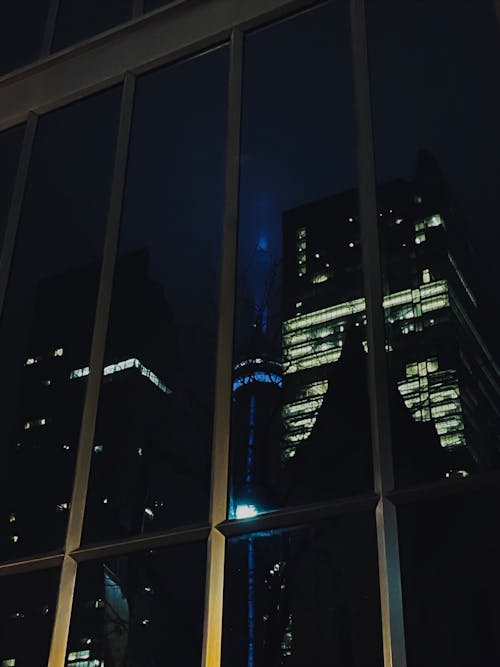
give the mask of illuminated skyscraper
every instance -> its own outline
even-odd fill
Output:
[[[419,476],[418,468],[437,466],[440,476],[466,475],[471,469],[489,469],[498,457],[500,449],[500,373],[488,350],[488,331],[478,315],[478,300],[484,297],[484,290],[472,268],[471,252],[460,231],[463,226],[451,197],[431,156],[422,153],[419,158],[414,182],[398,181],[378,187],[378,211],[385,284],[386,345],[394,391],[391,397],[396,464],[401,475],[415,481]],[[350,191],[288,211],[283,216],[284,258],[284,308],[283,343],[285,404],[283,410],[284,428],[282,461],[292,460],[310,439],[329,387],[329,379],[356,327],[362,340],[366,321],[361,256],[360,231],[357,214],[357,192]],[[405,420],[403,404],[415,423],[432,426],[416,451],[410,452],[411,444],[401,442],[401,423]]]

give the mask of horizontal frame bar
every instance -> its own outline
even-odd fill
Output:
[[[13,575],[29,571],[35,571],[52,568],[60,566],[63,562],[64,557],[63,553],[56,553],[30,557],[24,560],[13,561],[0,564],[0,577]]]
[[[227,537],[232,537],[252,533],[296,526],[319,521],[343,515],[375,510],[378,500],[378,496],[372,495],[359,495],[361,496],[336,499],[325,503],[293,507],[262,514],[255,517],[242,519],[232,519],[222,522],[215,527]]]
[[[202,2],[180,1],[145,15],[0,78],[0,130],[23,121],[31,110],[43,113],[120,82],[126,71],[137,73],[165,64],[229,40],[233,29],[251,29],[319,3],[315,0],[254,0],[250,3],[231,0],[214,0]]]
[[[144,550],[148,550],[161,548],[179,544],[184,544],[207,540],[210,530],[208,525],[204,524],[170,530],[166,532],[156,533],[136,537],[126,538],[106,543],[94,544],[80,547],[70,553],[71,558],[78,562],[110,557]]]
[[[461,479],[440,480],[410,487],[397,489],[385,495],[397,506],[412,503],[423,503],[442,498],[443,499],[456,496],[467,496],[491,490],[498,489],[500,492],[500,471],[492,471]]]

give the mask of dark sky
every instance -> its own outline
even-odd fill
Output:
[[[413,178],[418,151],[423,148],[434,154],[467,222],[463,230],[486,261],[482,271],[496,270],[493,246],[500,241],[498,226],[500,219],[499,175],[500,133],[500,48],[492,0],[368,0],[368,26],[378,184],[401,178]],[[240,218],[240,280],[247,283],[257,302],[263,290],[262,261],[252,260],[260,246],[279,261],[281,254],[281,213],[287,209],[356,186],[355,127],[348,2],[338,2],[318,8],[254,33],[246,39],[243,118]]]

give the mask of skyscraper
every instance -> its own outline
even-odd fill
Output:
[[[500,373],[489,351],[488,338],[491,334],[479,315],[478,300],[486,298],[464,235],[459,212],[431,155],[420,153],[414,182],[397,181],[378,187],[378,212],[384,271],[384,307],[386,323],[386,345],[391,378],[391,399],[397,475],[406,481],[416,481],[432,467],[437,476],[466,476],[471,470],[491,468],[500,453]],[[300,453],[314,434],[329,388],[329,376],[345,355],[351,339],[357,338],[367,351],[363,328],[366,321],[361,260],[362,252],[355,191],[350,191],[288,211],[283,215],[284,261],[284,309],[283,341],[285,401],[282,459],[287,462]],[[409,436],[407,410],[411,416],[417,438]],[[433,426],[424,430],[417,426]]]

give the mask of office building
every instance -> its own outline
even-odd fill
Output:
[[[397,181],[380,186],[377,191],[379,225],[384,277],[384,307],[386,326],[386,347],[389,370],[395,453],[413,446],[421,448],[421,453],[401,451],[401,465],[413,468],[398,471],[415,482],[427,474],[430,465],[442,466],[438,476],[467,476],[471,471],[492,469],[500,452],[500,374],[490,352],[493,332],[480,314],[479,307],[487,308],[487,296],[460,226],[461,218],[431,155],[421,153],[413,182]],[[312,434],[329,386],[329,378],[351,338],[359,337],[367,351],[365,302],[363,294],[362,251],[357,210],[357,192],[351,191],[289,211],[283,215],[285,316],[283,330],[284,384],[286,404],[283,408],[284,429],[282,457],[284,461],[294,458]],[[424,443],[401,443],[402,402],[415,423],[433,425]],[[449,456],[441,458],[437,445]]]

